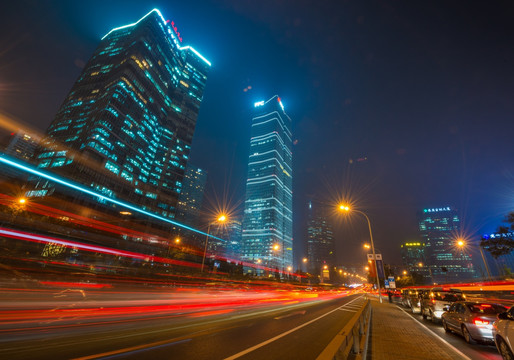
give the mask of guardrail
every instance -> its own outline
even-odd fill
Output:
[[[356,312],[349,322],[347,324],[334,338],[324,350],[317,358],[316,360],[337,360],[346,359],[365,360],[367,353],[367,347],[370,328],[371,310],[370,300],[368,298],[366,302],[360,310]]]

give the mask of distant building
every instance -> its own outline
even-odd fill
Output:
[[[190,46],[182,46],[179,36],[158,10],[154,9],[136,22],[127,26],[117,27],[104,36],[58,111],[42,142],[42,148],[37,157],[37,166],[78,182],[105,196],[124,200],[165,217],[174,218],[176,214],[176,205],[183,186],[183,178],[187,163],[196,122],[202,99],[210,63]],[[42,181],[36,185],[41,196],[51,194],[54,189],[52,182]],[[78,201],[96,201],[85,196]]]
[[[5,153],[26,161],[30,161],[34,155],[39,145],[41,139],[39,136],[25,132],[26,131],[19,130],[19,131],[11,133],[8,143],[4,151]]]
[[[215,236],[226,241],[223,241],[213,238],[209,240],[209,252],[229,259],[238,261],[241,256],[241,246],[242,222],[237,219],[230,219],[223,223],[212,223],[210,229],[210,233]]]
[[[266,101],[262,101],[255,104],[254,115],[252,121],[250,147],[242,239],[242,257],[244,261],[257,264],[284,271],[293,264],[293,251],[292,168],[292,145],[291,120],[284,110],[281,100],[277,95]]]
[[[177,207],[177,214],[176,219],[189,225],[196,226],[199,220],[207,179],[207,172],[189,163],[188,163],[184,177],[183,184]]]
[[[308,206],[307,239],[307,266],[309,272],[316,275],[320,275],[323,269],[324,265],[326,265],[330,268],[334,266],[335,256],[335,246],[332,225],[329,221],[325,209],[313,206],[312,202],[308,201]]]
[[[426,267],[432,280],[437,283],[454,282],[470,280],[476,277],[476,273],[469,255],[465,254],[463,250],[456,245],[460,229],[460,221],[457,211],[449,207],[442,207],[440,208],[431,208],[425,209],[418,214],[420,232],[424,243],[426,244],[425,249]]]
[[[38,135],[30,134],[22,130],[11,133],[3,139],[1,151],[6,154],[27,162],[31,161],[39,145],[41,139]],[[27,173],[10,167],[3,167],[0,176],[0,178],[6,177],[9,181],[18,181],[21,183],[25,183],[28,177]]]
[[[421,280],[428,283],[431,281],[429,277],[429,273],[426,267],[425,247],[426,247],[425,243],[417,241],[409,241],[404,243],[400,246],[402,261],[404,267],[413,277],[417,276],[413,274],[419,274],[418,281]]]

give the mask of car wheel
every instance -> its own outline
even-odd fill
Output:
[[[422,307],[421,311],[422,317],[425,321],[427,318],[427,316],[424,309]]]
[[[498,338],[498,345],[499,351],[501,355],[504,360],[514,360],[514,356],[512,352],[506,343],[502,338]]]
[[[464,325],[462,325],[462,333],[466,342],[470,344],[475,344],[475,341],[471,336],[466,326]]]
[[[449,333],[447,332],[451,332],[451,331],[448,327],[446,322],[443,318],[442,323],[442,325],[445,331],[445,332]]]

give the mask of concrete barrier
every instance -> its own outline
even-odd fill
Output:
[[[355,313],[351,319],[346,325],[334,338],[324,350],[317,358],[317,360],[337,360],[346,359],[365,360],[367,353],[367,346],[370,328],[371,310],[370,300],[368,298],[360,310]]]

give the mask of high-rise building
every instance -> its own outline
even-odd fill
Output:
[[[285,112],[280,98],[276,95],[267,101],[262,101],[255,104],[251,130],[250,153],[249,158],[242,240],[242,259],[247,262],[258,263],[273,269],[277,268],[283,271],[293,264],[292,207],[292,135],[291,131],[292,121]]]
[[[403,265],[405,269],[409,272],[415,281],[419,284],[423,282],[427,283],[431,282],[426,262],[425,252],[426,244],[422,242],[418,241],[408,241],[403,243],[400,247]]]
[[[177,207],[177,220],[192,226],[198,225],[198,219],[200,215],[207,178],[207,172],[189,163],[187,165],[182,188]]]
[[[11,133],[3,139],[0,150],[4,153],[25,161],[30,161],[37,150],[41,138],[37,135],[29,133],[23,130],[19,130]],[[26,173],[18,171],[17,169],[9,167],[4,167],[0,175],[0,179],[4,177],[11,181],[23,183],[27,181],[28,176]]]
[[[315,207],[310,200],[308,204],[307,242],[307,266],[310,273],[320,275],[324,265],[328,265],[329,268],[334,265],[335,257],[334,253],[335,249],[334,238],[332,226],[328,219],[326,212],[322,209]]]
[[[419,268],[419,267],[424,265],[425,261],[425,245],[423,242],[415,241],[409,241],[401,244],[401,253],[403,265],[411,271],[415,268]]]
[[[44,168],[81,183],[102,194],[135,203],[145,209],[169,218],[175,218],[177,200],[182,190],[184,173],[187,163],[196,122],[201,103],[210,63],[190,46],[182,46],[176,27],[168,22],[158,10],[154,9],[135,23],[113,29],[105,35],[61,106],[49,128],[43,141],[43,148],[37,156],[38,168]],[[42,182],[37,185],[41,195],[50,194],[54,189],[51,184]]]
[[[26,131],[19,130],[19,131],[11,133],[11,135],[8,139],[9,141],[4,151],[5,153],[26,161],[31,160],[41,140],[39,136],[25,132]]]
[[[473,266],[470,256],[464,253],[463,249],[459,248],[456,243],[459,236],[460,226],[460,221],[457,211],[449,207],[442,207],[438,208],[429,208],[418,214],[419,220],[419,228],[423,241],[426,245],[425,250],[426,266],[433,282],[439,283],[452,282],[471,279],[476,277],[476,272]]]
[[[209,240],[208,248],[209,252],[213,253],[219,256],[225,257],[231,260],[239,260],[241,256],[240,252],[241,242],[242,224],[240,220],[236,219],[230,219],[222,223],[216,222],[212,223],[210,229],[210,234],[217,237]]]

